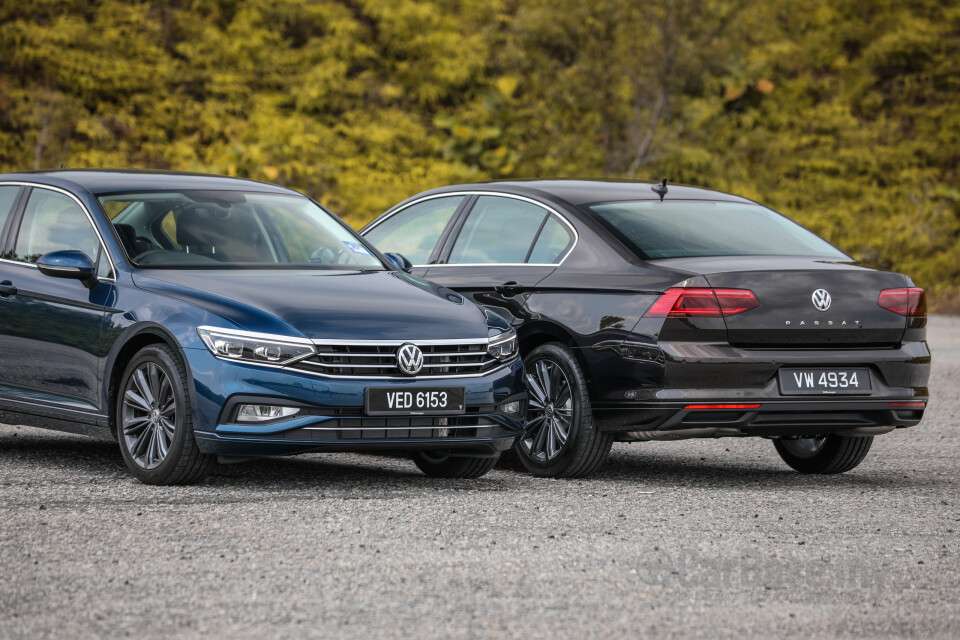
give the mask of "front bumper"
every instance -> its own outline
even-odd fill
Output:
[[[195,436],[201,451],[210,454],[247,456],[268,455],[286,455],[317,451],[430,451],[442,454],[478,456],[493,455],[510,447],[524,427],[524,410],[514,416],[498,410],[505,403],[520,399],[525,406],[526,394],[520,359],[479,377],[456,377],[419,381],[415,378],[371,380],[319,377],[295,370],[274,368],[230,362],[215,358],[205,350],[189,349],[187,354],[193,379],[193,412]],[[464,387],[466,412],[458,415],[436,416],[371,417],[364,414],[364,391],[369,386],[395,386],[399,389],[452,386]],[[235,420],[236,406],[242,403],[259,403],[298,407],[302,412],[289,418],[262,423],[240,423]]]

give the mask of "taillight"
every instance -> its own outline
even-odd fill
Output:
[[[748,290],[704,288],[671,288],[664,292],[645,314],[645,317],[719,317],[735,315],[759,307],[759,302],[754,293]]]
[[[927,313],[925,291],[921,288],[915,288],[889,289],[880,291],[878,305],[882,308],[907,317],[925,317]]]
[[[724,410],[737,409],[741,410],[748,409],[756,409],[760,408],[761,404],[695,404],[687,405],[683,408],[686,410]]]

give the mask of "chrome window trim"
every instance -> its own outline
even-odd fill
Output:
[[[526,266],[537,267],[552,266],[557,267],[561,265],[575,248],[579,241],[579,235],[574,225],[569,222],[566,217],[550,206],[529,197],[497,191],[456,191],[427,196],[418,199],[407,204],[376,221],[361,234],[365,237],[367,232],[371,231],[381,224],[410,207],[428,200],[439,198],[457,196],[481,196],[485,195],[510,198],[527,202],[544,209],[556,216],[572,232],[574,240],[572,245],[557,263],[502,263],[498,262],[484,263],[428,264],[412,265],[416,268],[495,266]]]
[[[117,278],[117,273],[116,266],[106,247],[103,237],[89,210],[76,195],[65,189],[46,184],[18,181],[2,181],[0,186],[10,185],[14,185],[45,189],[60,193],[67,196],[76,202],[86,216],[98,237],[102,253],[106,257],[110,264],[113,278],[102,277],[98,276],[96,280],[107,282],[116,282]],[[3,258],[0,261],[8,263],[24,265],[37,268],[37,264],[15,260],[11,260]],[[24,205],[24,211],[29,201],[29,197],[27,201]],[[16,245],[16,237],[14,237],[14,249]],[[19,220],[22,222],[22,214]]]

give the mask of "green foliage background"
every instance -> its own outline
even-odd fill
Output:
[[[905,271],[930,291],[941,309],[960,309],[960,3],[934,0],[510,0],[188,0],[166,2],[56,0],[4,1],[0,5],[0,170],[68,167],[143,167],[224,173],[287,184],[317,198],[359,226],[402,198],[445,183],[521,177],[604,177],[681,182],[732,191],[763,201],[808,225],[844,249],[871,264]]]

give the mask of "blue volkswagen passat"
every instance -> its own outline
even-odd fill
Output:
[[[131,473],[148,484],[173,484],[197,481],[215,457],[290,454],[314,451],[407,451],[427,476],[467,478],[485,474],[522,430],[526,398],[515,332],[503,320],[451,291],[404,273],[333,215],[299,193],[273,185],[215,176],[131,171],[58,171],[0,174],[0,421],[115,437]]]

